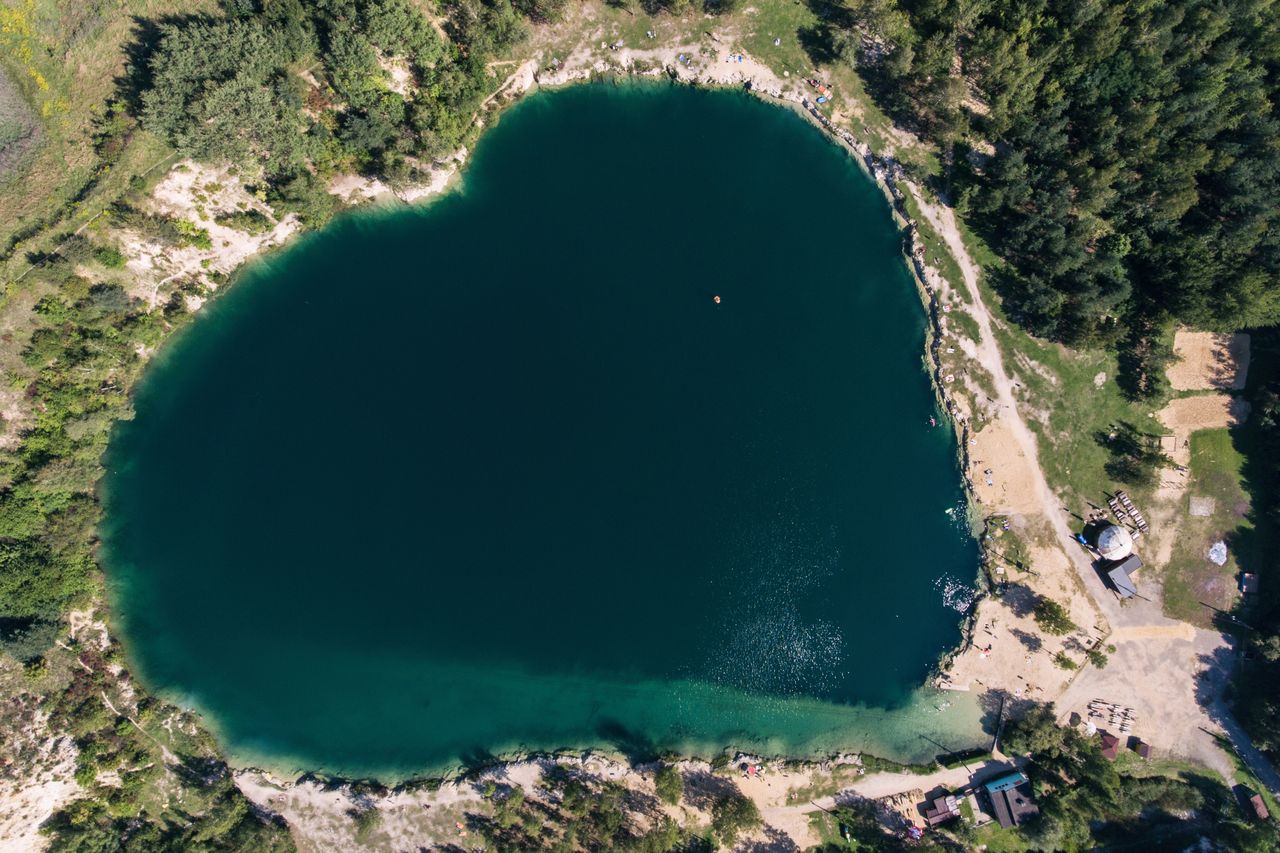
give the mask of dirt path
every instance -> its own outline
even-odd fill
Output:
[[[1066,522],[1061,503],[1050,487],[1040,466],[1037,439],[1018,410],[1013,391],[1014,385],[1006,370],[992,327],[991,315],[978,284],[979,270],[963,243],[952,209],[929,199],[913,183],[903,181],[915,198],[919,208],[936,232],[941,235],[960,268],[972,302],[970,314],[979,325],[980,339],[976,346],[977,361],[992,377],[1000,410],[999,418],[1004,422],[1033,471],[1035,496],[1058,541],[1101,611],[1113,625],[1120,615],[1118,603],[1093,568],[1088,556],[1072,544],[1074,538]]]
[[[742,785],[745,792],[755,800],[767,825],[783,831],[799,845],[817,844],[818,840],[809,829],[809,815],[818,810],[832,810],[854,798],[879,799],[917,790],[928,793],[940,787],[955,790],[991,779],[1021,765],[1023,761],[990,760],[982,764],[941,770],[925,775],[906,773],[875,773],[862,778],[833,795],[788,805],[764,800]]]

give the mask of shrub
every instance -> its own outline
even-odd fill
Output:
[[[270,231],[275,226],[270,217],[255,209],[251,209],[244,211],[231,211],[220,213],[215,216],[215,221],[220,225],[252,235],[259,235]]]
[[[93,255],[96,260],[103,265],[111,269],[118,269],[123,267],[125,263],[125,259],[122,253],[116,249],[112,247],[99,246],[94,249]]]
[[[1078,664],[1063,652],[1059,651],[1053,658],[1055,665],[1064,670],[1071,671],[1079,668]]]
[[[211,238],[206,230],[187,220],[176,220],[175,226],[182,245],[190,245],[207,251],[212,248]]]
[[[365,844],[382,823],[382,813],[375,805],[362,808],[352,809],[349,813],[355,825],[355,839],[358,844]]]

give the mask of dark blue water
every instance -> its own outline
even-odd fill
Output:
[[[927,425],[934,406],[922,359],[925,319],[883,198],[850,159],[797,116],[742,95],[671,88],[590,86],[526,99],[480,142],[460,190],[426,208],[352,215],[253,268],[160,355],[137,394],[137,419],[119,429],[108,455],[106,554],[121,629],[147,683],[202,710],[237,757],[283,766],[396,776],[509,750],[599,746],[707,751],[731,744],[799,754],[855,747],[911,759],[937,752],[919,734],[971,741],[978,736],[971,708],[942,712],[914,692],[939,654],[959,639],[959,613],[944,601],[944,582],[973,578],[977,550],[966,532],[952,433]]]

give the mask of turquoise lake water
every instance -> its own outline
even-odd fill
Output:
[[[741,94],[669,87],[591,85],[527,98],[480,140],[459,188],[429,206],[352,214],[253,266],[158,356],[136,393],[136,419],[119,427],[108,453],[103,552],[120,629],[133,664],[148,686],[202,713],[238,762],[393,779],[523,750],[605,747],[640,756],[663,748],[706,754],[729,746],[802,756],[853,748],[911,761],[984,741],[973,700],[919,689],[936,658],[959,640],[964,596],[977,571],[950,430],[927,424],[935,408],[922,357],[926,321],[883,196],[849,157],[798,116]]]

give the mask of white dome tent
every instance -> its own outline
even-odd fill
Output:
[[[1096,549],[1103,558],[1109,561],[1120,561],[1133,554],[1133,541],[1131,535],[1125,528],[1115,525],[1109,525],[1099,534]]]

